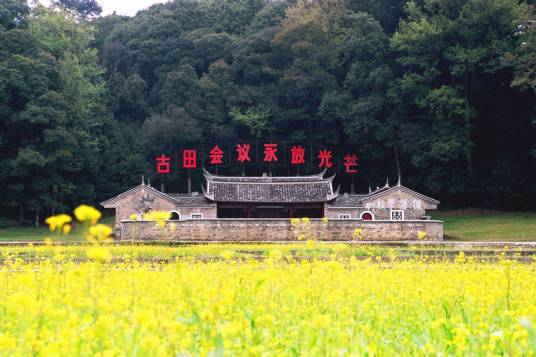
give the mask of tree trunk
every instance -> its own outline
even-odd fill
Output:
[[[24,207],[22,203],[20,203],[19,206],[19,223],[21,226],[24,220]]]
[[[398,148],[396,143],[395,142],[394,149],[395,159],[397,171],[398,178],[397,179],[397,185],[401,185],[401,173],[399,157]]]
[[[472,167],[471,142],[471,122],[469,112],[470,108],[469,105],[471,98],[471,74],[468,70],[468,65],[466,61],[464,71],[464,94],[465,100],[464,121],[464,125],[466,140],[465,154],[466,162],[466,168],[468,172],[472,171]]]

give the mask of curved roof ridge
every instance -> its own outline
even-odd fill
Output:
[[[212,181],[216,181],[229,182],[233,181],[240,182],[257,182],[261,181],[274,182],[282,182],[286,181],[297,182],[313,182],[332,181],[336,175],[336,174],[328,178],[324,178],[325,172],[326,174],[326,169],[317,174],[298,176],[268,176],[264,174],[260,176],[236,176],[216,175],[203,168],[203,172],[206,179]]]

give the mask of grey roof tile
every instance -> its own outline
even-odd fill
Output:
[[[336,199],[328,203],[328,206],[333,207],[361,207],[362,205],[361,199],[368,197],[368,195],[354,195],[342,194],[344,195],[339,195]]]
[[[310,176],[278,177],[260,176],[262,177],[234,177],[216,176],[205,172],[205,177],[207,181],[207,191],[204,195],[209,199],[218,202],[251,202],[274,203],[294,203],[317,202],[326,202],[336,197],[332,189],[332,182],[333,178],[323,178],[323,174]]]

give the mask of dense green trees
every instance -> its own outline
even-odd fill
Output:
[[[94,202],[105,187],[104,182],[99,182],[103,176],[103,153],[114,144],[110,131],[118,130],[107,104],[107,93],[102,71],[97,64],[97,50],[90,47],[93,29],[89,24],[79,22],[70,14],[58,8],[53,11],[39,6],[27,17],[23,28],[15,27],[8,31],[0,32],[0,109],[1,113],[0,136],[2,203],[3,207],[10,211],[17,210],[22,221],[25,213],[34,213],[37,217],[67,208],[80,202]]]
[[[143,173],[151,173],[153,156],[179,147],[207,142],[262,138],[355,147],[361,155],[362,171],[356,183],[361,190],[395,176],[395,153],[406,183],[454,205],[478,205],[487,207],[529,209],[536,198],[536,30],[533,4],[511,0],[380,0],[331,0],[266,2],[258,0],[177,0],[151,7],[132,18],[114,15],[94,18],[102,11],[94,0],[56,1],[50,9],[40,6],[30,9],[25,0],[7,0],[0,5],[0,161],[1,212],[12,217],[47,214],[81,202],[93,203],[129,187]],[[180,191],[183,183],[177,176],[169,178],[168,186]],[[344,191],[350,183],[341,178]]]

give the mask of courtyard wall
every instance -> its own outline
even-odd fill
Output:
[[[121,227],[116,233],[116,240],[153,240],[218,241],[287,241],[298,240],[300,234],[311,235],[318,240],[351,241],[356,228],[362,228],[361,240],[385,241],[418,240],[418,232],[423,231],[427,233],[427,240],[443,240],[443,222],[432,220],[378,221],[366,221],[354,219],[330,220],[326,223],[319,219],[311,219],[309,224],[293,226],[289,219],[223,219],[202,219],[179,221],[169,221],[164,228],[157,227],[156,222],[123,220]]]

